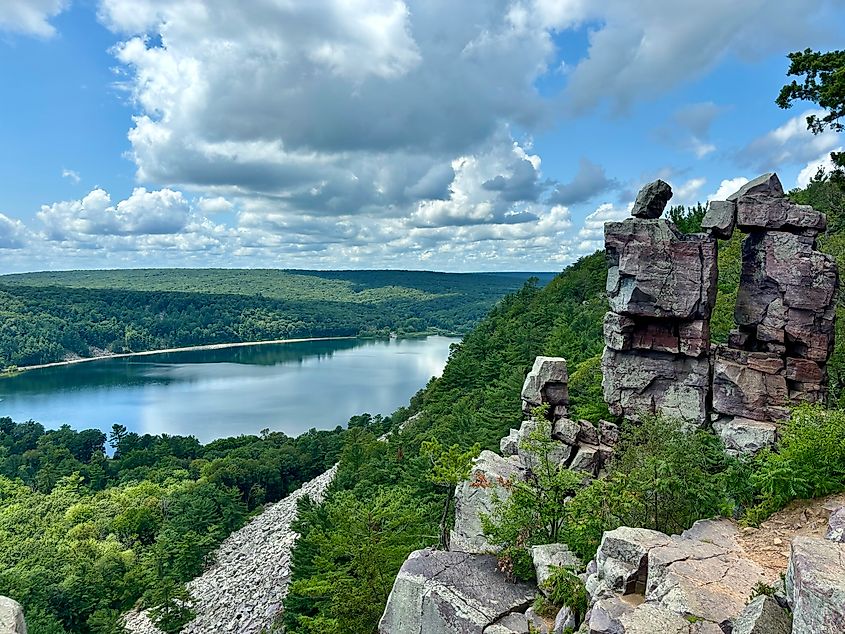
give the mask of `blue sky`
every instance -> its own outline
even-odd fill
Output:
[[[588,2],[584,0],[495,0],[457,3],[438,0],[313,0],[309,2],[198,0],[5,0],[0,5],[0,71],[5,82],[0,121],[0,271],[147,266],[200,266],[328,268],[422,268],[444,270],[556,270],[601,246],[602,222],[624,217],[639,186],[660,176],[673,184],[676,205],[726,195],[757,174],[776,169],[787,189],[802,184],[843,140],[834,132],[813,137],[803,123],[812,103],[781,111],[773,104],[788,67],[787,52],[808,47],[827,51],[845,40],[845,2],[802,3],[660,0]]]

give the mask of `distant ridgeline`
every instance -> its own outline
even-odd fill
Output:
[[[0,276],[0,369],[5,366],[24,366],[112,352],[131,352],[195,345],[308,337],[432,333],[461,335],[473,327],[502,296],[519,288],[531,275],[547,283],[553,273],[475,273],[461,274],[418,271],[328,271],[212,269],[141,269],[133,270],[47,272]]]

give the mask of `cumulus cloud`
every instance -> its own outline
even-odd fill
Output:
[[[184,228],[188,219],[189,209],[187,201],[181,193],[168,189],[153,191],[140,187],[135,189],[128,198],[113,205],[109,194],[101,188],[94,189],[81,199],[43,205],[37,215],[45,227],[49,239],[64,240],[82,236],[129,236],[179,233]]]
[[[828,173],[834,170],[835,167],[831,159],[830,152],[826,152],[814,160],[809,161],[803,169],[799,173],[796,179],[796,185],[802,188],[806,187],[814,176],[818,173],[820,169]],[[832,152],[840,152],[844,149],[841,147],[832,148]]]
[[[551,203],[556,204],[572,205],[585,202],[603,193],[619,187],[619,183],[614,179],[608,177],[603,167],[585,158],[581,158],[578,169],[572,180],[567,183],[560,183],[555,186],[549,198]]]
[[[829,129],[820,134],[814,134],[807,129],[806,118],[812,114],[823,114],[821,110],[810,110],[793,117],[777,128],[755,139],[737,153],[739,162],[761,172],[771,171],[784,164],[806,163],[815,159],[823,152],[829,152],[841,143],[840,134]]]
[[[572,241],[575,253],[580,256],[589,254],[604,247],[604,225],[608,222],[623,220],[628,217],[632,203],[622,207],[615,206],[609,203],[603,203],[594,211],[586,217],[583,224]]]
[[[0,212],[0,249],[19,249],[26,245],[27,239],[27,230],[23,224],[18,220],[10,218]]]
[[[670,204],[679,205],[692,205],[698,202],[698,196],[701,189],[707,181],[702,177],[693,177],[683,182],[673,186],[673,197]]]
[[[743,176],[739,176],[731,179],[722,180],[718,189],[707,197],[707,201],[714,200],[726,200],[731,195],[740,189],[749,179]]]
[[[69,0],[3,0],[0,4],[0,31],[4,30],[46,38],[55,35],[55,28],[48,21],[63,11],[69,4]]]

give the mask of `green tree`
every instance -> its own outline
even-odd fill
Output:
[[[449,447],[443,447],[437,439],[422,442],[421,454],[430,461],[430,469],[428,476],[433,483],[444,490],[444,499],[443,508],[440,520],[439,541],[439,548],[449,550],[449,535],[448,522],[454,498],[455,487],[469,476],[473,459],[481,450],[480,445],[476,444],[467,450],[462,450],[460,445],[454,444]]]
[[[778,106],[785,109],[791,107],[796,100],[803,100],[815,103],[828,112],[822,117],[815,114],[807,116],[807,126],[814,134],[818,134],[828,128],[838,132],[843,131],[843,125],[840,120],[845,114],[845,49],[822,53],[808,48],[803,51],[793,52],[788,55],[790,66],[787,72],[788,76],[803,76],[802,83],[794,80],[782,87],[776,102]],[[832,162],[841,169],[845,166],[845,152],[832,152],[831,157]]]

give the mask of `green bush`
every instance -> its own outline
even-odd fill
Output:
[[[758,455],[753,464],[749,480],[756,495],[756,504],[747,511],[745,519],[749,524],[756,524],[795,499],[819,497],[845,489],[845,410],[826,410],[819,406],[802,405],[794,410],[789,420],[782,429],[777,452],[765,451]]]
[[[584,617],[588,608],[587,592],[583,581],[571,571],[563,567],[559,567],[553,571],[545,584],[549,600],[557,606],[569,608],[575,617],[576,622],[580,623]]]

